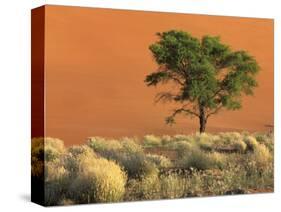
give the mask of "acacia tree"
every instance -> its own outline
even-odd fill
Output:
[[[172,102],[179,103],[180,107],[175,109],[171,115],[166,118],[166,121],[169,125],[175,123],[175,117],[180,114],[199,118],[200,128],[200,133],[205,132],[207,121],[209,117],[217,113],[224,108],[228,110],[236,110],[241,108],[241,97],[243,94],[248,95],[253,95],[253,89],[258,85],[255,76],[260,69],[255,59],[245,51],[234,51],[227,45],[221,43],[220,38],[206,35],[199,39],[192,37],[188,32],[172,30],[161,33],[157,33],[158,41],[149,46],[154,58],[158,65],[158,69],[154,72],[146,76],[145,82],[147,86],[155,86],[159,84],[174,83],[172,91],[161,92],[156,95],[155,101]]]

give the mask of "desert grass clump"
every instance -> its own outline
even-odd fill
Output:
[[[246,151],[247,147],[246,143],[242,141],[244,140],[241,139],[237,139],[239,140],[233,140],[230,146],[238,152],[240,153],[244,153]]]
[[[224,163],[224,158],[221,154],[217,153],[206,153],[201,150],[197,147],[194,147],[181,158],[180,158],[178,162],[177,161],[178,166],[182,167],[186,169],[189,168],[187,169],[193,168],[199,170],[203,170],[217,168],[222,168]]]
[[[197,133],[194,135],[194,139],[195,141],[200,143],[201,142],[210,141],[212,139],[212,135],[205,133]]]
[[[73,157],[77,158],[76,157],[82,156],[80,155],[85,155],[91,157],[97,157],[93,150],[88,146],[86,145],[75,145],[68,148],[68,153],[70,153]]]
[[[170,143],[171,142],[173,142],[173,140],[172,136],[167,135],[163,135],[161,138],[161,142],[163,146],[164,146]]]
[[[65,153],[65,151],[64,142],[61,140],[60,139],[47,137],[47,138],[44,139],[44,144],[45,160],[48,161],[52,161],[58,159],[61,155]]]
[[[177,155],[177,158],[180,159],[191,153],[194,148],[198,149],[197,148],[196,145],[188,142],[183,141],[179,141],[172,144],[174,145],[169,147],[171,148],[171,149],[175,151],[176,151]]]
[[[63,159],[66,153],[66,149],[65,149],[63,141],[59,139],[51,138],[44,138],[45,160],[44,166],[45,198],[45,203],[48,205],[56,205],[61,199],[65,197],[68,184],[68,177],[69,173],[65,166]]]
[[[186,191],[186,184],[185,186],[186,181],[187,180],[177,174],[171,174],[167,175],[163,175],[159,177],[161,189],[160,187],[161,197],[162,198],[167,199],[165,198],[171,199],[176,198],[180,198],[184,196]]]
[[[192,148],[194,149],[192,149],[184,155],[183,154],[181,158],[177,163],[178,165],[186,169],[193,168],[201,170],[204,170],[210,168],[211,164],[208,156],[204,153],[198,149]]]
[[[244,141],[243,142],[243,137],[240,133],[236,132],[229,132],[225,133],[220,133],[217,135],[209,135],[209,139],[205,139],[199,143],[201,149],[209,151],[226,151],[233,152],[244,153],[247,147]]]
[[[158,173],[157,171],[143,176],[138,183],[138,190],[140,193],[141,199],[147,199],[145,200],[154,199],[159,199],[161,198],[160,191],[161,185],[158,177]]]
[[[262,171],[263,171],[269,166],[273,159],[273,158],[270,152],[266,147],[266,146],[262,144],[258,144],[260,145],[256,146],[254,152],[250,153],[248,158],[251,164],[253,164],[256,169]]]
[[[90,138],[87,144],[65,148],[61,140],[50,138],[32,138],[32,178],[34,185],[45,183],[45,205],[65,205],[83,203],[110,202],[138,200],[146,200],[195,196],[234,194],[239,194],[273,190],[274,185],[273,148],[273,135],[233,133],[222,133],[215,135],[207,134],[187,136],[183,135],[159,137],[161,141],[161,146],[154,144],[147,149],[146,145],[135,138],[122,138],[118,140],[96,137]]]
[[[158,147],[162,145],[161,138],[154,135],[145,135],[143,138],[143,143],[145,147]]]
[[[80,160],[84,160],[87,158],[91,159],[96,158],[98,157],[94,151],[88,146],[86,145],[75,146],[77,145],[70,147],[69,146],[67,154],[63,157],[63,159],[65,168],[68,170],[69,174],[68,178],[69,178],[70,181],[74,179],[76,177],[80,167]]]
[[[174,141],[180,141],[193,142],[194,140],[193,136],[188,135],[176,134],[178,135],[174,135],[173,138]]]
[[[32,175],[35,176],[43,176],[44,168],[44,161],[47,162],[58,160],[63,153],[64,155],[65,149],[64,144],[62,140],[48,137],[46,138],[41,137],[37,137],[32,139],[31,150]]]
[[[232,143],[238,140],[241,140],[242,138],[241,134],[237,132],[227,132],[225,133],[219,133],[220,139],[218,140],[217,141],[218,144],[223,145],[229,145],[234,144]]]
[[[121,141],[115,140],[106,140],[91,138],[87,144],[97,153],[101,156],[109,160],[112,160],[119,164],[127,173],[131,177],[138,177],[143,174],[148,170],[150,170],[150,165],[145,159],[145,155],[141,146],[132,140],[124,137]]]
[[[45,192],[44,190],[45,196],[45,201],[46,205],[57,205],[59,201],[61,201],[65,196],[67,192],[66,192],[68,188],[68,170],[66,170],[62,162],[56,161],[54,162],[46,162],[45,165],[45,174],[44,172],[45,178]]]
[[[214,151],[216,147],[216,145],[221,139],[219,135],[213,135],[205,133],[200,133],[202,134],[196,133],[194,137],[194,139],[201,149],[205,151]]]
[[[147,154],[146,157],[147,160],[152,163],[156,165],[156,167],[163,168],[167,168],[172,166],[172,163],[170,159],[166,157],[161,155],[151,154]]]
[[[250,136],[245,136],[244,139],[243,139],[247,146],[247,150],[252,151],[254,151],[258,146],[259,145],[256,139],[254,138],[256,137]]]
[[[65,192],[66,182],[66,176],[68,175],[68,171],[65,169],[64,164],[62,158],[65,153],[65,148],[63,142],[59,139],[51,138],[47,137],[47,138],[40,137],[38,138],[32,138],[32,147],[31,152],[32,160],[31,158],[32,166],[32,181],[34,184],[34,188],[38,183],[38,187],[44,183],[45,187],[44,198],[45,196],[45,205],[56,205],[60,199],[64,196]]]
[[[273,133],[256,133],[254,136],[256,139],[258,143],[263,144],[270,150],[268,151],[273,151],[274,147],[274,142],[273,142],[274,140]]]
[[[71,199],[78,203],[83,203],[106,202],[114,202],[121,201],[125,192],[125,186],[127,178],[125,173],[123,171],[115,162],[102,158],[93,158],[81,157],[79,161],[79,170],[77,176],[74,180],[70,187]]]
[[[198,144],[199,146],[202,150],[210,152],[210,151],[214,151],[215,147],[214,149],[214,143],[210,142],[212,141],[206,140],[202,140],[204,141],[200,141]]]
[[[31,148],[31,173],[32,177],[39,178],[40,178],[43,180],[42,178],[44,177],[44,138],[40,137],[36,138],[34,138],[32,139]]]
[[[121,149],[122,147],[121,143],[119,141],[110,139],[106,139],[101,137],[92,137],[88,138],[88,143],[87,141],[88,146],[92,148],[93,150],[97,152],[101,152],[105,151],[109,149]]]

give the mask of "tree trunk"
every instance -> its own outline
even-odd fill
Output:
[[[200,133],[204,133],[206,128],[207,119],[205,113],[204,107],[200,105],[199,108],[199,112],[201,113],[199,113],[200,129]]]

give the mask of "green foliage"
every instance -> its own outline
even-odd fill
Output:
[[[155,60],[159,66],[157,71],[146,76],[145,83],[149,86],[155,86],[160,83],[165,84],[171,82],[176,83],[176,88],[171,92],[165,92],[159,93],[156,97],[156,101],[172,101],[181,103],[182,107],[174,110],[170,117],[166,117],[166,122],[171,124],[175,122],[174,117],[179,114],[194,116],[200,118],[200,132],[204,132],[208,117],[215,114],[222,108],[230,110],[236,110],[242,108],[241,99],[241,95],[253,95],[253,89],[257,86],[257,82],[255,78],[256,73],[259,71],[259,67],[254,57],[242,50],[238,51],[234,51],[228,46],[222,43],[219,37],[208,36],[204,36],[200,39],[193,37],[187,32],[174,30],[158,33],[159,40],[153,44],[148,46]]]

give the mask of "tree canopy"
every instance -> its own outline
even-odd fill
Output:
[[[241,97],[243,94],[248,95],[253,95],[254,88],[258,86],[255,76],[260,69],[254,57],[244,50],[234,51],[227,45],[222,43],[219,37],[206,35],[199,39],[190,35],[189,33],[182,31],[172,30],[161,33],[157,33],[158,41],[149,46],[149,48],[158,66],[157,70],[146,76],[145,82],[147,86],[155,86],[159,84],[174,83],[177,87],[171,91],[161,92],[157,94],[156,101],[171,102],[177,102],[181,104],[181,107],[175,109],[171,115],[166,118],[166,122],[170,124],[175,123],[175,117],[179,114],[198,117],[200,124],[200,132],[204,132],[208,118],[217,113],[223,108],[230,110],[236,110],[242,107]]]

